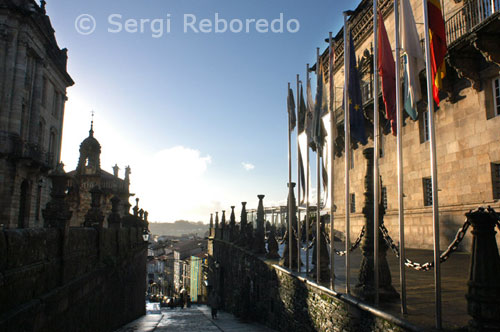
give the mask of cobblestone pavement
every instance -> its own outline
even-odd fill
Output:
[[[202,305],[194,305],[190,308],[178,308],[172,309],[164,308],[160,309],[157,305],[149,304],[147,310],[148,314],[114,332],[171,332],[169,331],[179,332],[183,331],[190,332],[209,332],[214,331],[237,332],[272,332],[272,330],[256,323],[247,323],[241,322],[234,316],[228,313],[221,311],[218,312],[218,318],[212,321],[209,307]]]

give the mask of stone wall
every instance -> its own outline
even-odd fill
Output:
[[[250,252],[225,241],[217,240],[211,238],[209,242],[209,254],[212,260],[219,262],[220,266],[213,276],[216,280],[213,285],[221,295],[223,309],[233,313],[243,319],[248,319],[258,321],[278,331],[385,331],[418,331],[418,328],[405,321],[381,312],[346,295],[337,293],[293,275],[281,268],[257,257]]]
[[[55,228],[45,229],[28,229],[6,230],[0,232],[0,331],[111,331],[140,316],[145,313],[145,292],[146,246],[142,238],[142,229],[132,227],[119,229],[70,228],[67,235]]]

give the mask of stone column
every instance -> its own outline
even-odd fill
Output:
[[[29,122],[29,142],[35,144],[41,144],[38,141],[39,133],[40,111],[42,101],[41,98],[43,86],[43,69],[44,65],[43,61],[35,60],[35,69],[33,75],[35,75],[34,81],[33,92],[30,102],[31,112]],[[40,149],[43,149],[43,146],[39,146]],[[58,128],[58,132],[60,131]]]
[[[354,290],[355,294],[365,300],[369,301],[373,301],[375,297],[374,276],[374,209],[373,192],[374,152],[374,148],[367,148],[362,152],[367,162],[367,167],[364,186],[365,186],[365,204],[363,209],[363,213],[365,218],[365,227],[366,231],[362,240],[361,249],[363,256],[359,273],[358,282]],[[399,299],[399,295],[393,287],[389,268],[386,257],[387,250],[388,248],[379,229],[378,235],[379,237],[379,252],[378,256],[379,270],[379,297],[380,301],[393,301]],[[381,226],[383,223],[383,218],[385,211],[383,204],[379,202],[379,221]]]
[[[13,87],[10,107],[9,132],[21,134],[22,106],[27,63],[27,43],[20,32],[19,32],[17,41],[14,45],[12,63],[13,76],[12,77]],[[25,111],[28,112],[28,108],[26,107]]]
[[[259,200],[257,212],[257,218],[256,222],[257,224],[253,246],[253,251],[258,255],[262,255],[267,253],[265,247],[265,243],[264,224],[265,220],[264,219],[264,214],[263,199],[266,195],[258,195]]]
[[[469,331],[500,331],[500,259],[497,245],[495,237],[495,227],[498,221],[496,213],[492,209],[486,212],[484,208],[479,209],[465,214],[473,227],[472,234],[473,238],[471,254],[470,274],[468,284],[468,292],[466,296],[468,304],[468,312],[472,319],[469,323]]]

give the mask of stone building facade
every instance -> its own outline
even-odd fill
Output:
[[[0,0],[0,219],[5,228],[43,227],[41,211],[49,199],[50,181],[47,177],[48,172],[56,166],[60,159],[61,138],[66,97],[66,89],[74,84],[66,69],[67,61],[67,50],[58,46],[50,20],[45,11],[45,0],[39,5],[33,0]]]
[[[497,45],[500,38],[500,8],[491,8],[491,1],[477,0],[455,0],[445,2],[444,7],[448,48],[446,59],[447,73],[441,93],[441,102],[435,113],[435,128],[436,132],[441,242],[442,250],[446,247],[464,221],[464,213],[479,206],[500,207],[500,142],[498,134],[500,130],[500,50]],[[418,118],[415,122],[405,114],[403,129],[403,154],[405,225],[406,247],[432,248],[433,229],[432,222],[432,204],[430,158],[430,147],[426,114],[425,70],[420,76],[423,98],[419,105]],[[366,161],[363,156],[364,147],[373,146],[373,65],[372,61],[373,41],[372,0],[362,0],[349,20],[353,36],[361,79],[364,109],[369,140],[367,146],[353,144],[350,171],[351,223],[353,240],[357,237],[364,223],[362,211],[364,204],[363,185],[366,168]],[[334,38],[336,61],[334,66],[335,104],[338,136],[335,143],[334,175],[335,229],[343,232],[345,228],[345,166],[342,91],[344,79],[343,62],[343,29]],[[394,239],[398,239],[397,138],[390,133],[390,125],[385,118],[384,103],[380,94],[379,99],[381,126],[381,145],[380,172],[383,184],[382,195],[386,209],[384,221]],[[393,1],[383,0],[379,2],[392,48],[395,48]],[[422,0],[410,0],[419,34],[423,40],[424,33]],[[328,73],[328,49],[322,54],[320,62]],[[463,248],[467,249],[471,246],[466,244]]]
[[[125,175],[123,180],[119,176],[119,168],[117,164],[113,168],[114,175],[101,169],[100,162],[101,146],[97,139],[94,137],[93,122],[92,122],[88,137],[83,140],[80,146],[80,155],[76,170],[69,172],[69,190],[67,200],[73,213],[69,226],[81,226],[85,219],[85,216],[91,207],[91,190],[96,187],[100,190],[101,196],[100,202],[102,211],[105,216],[111,215],[112,207],[112,198],[118,198],[118,209],[117,213],[122,217],[128,215],[130,210],[129,198],[131,195],[129,191],[131,169],[128,165],[125,169]],[[141,218],[144,217],[144,212],[139,210],[137,204],[134,208],[134,214],[141,214]],[[107,218],[104,222],[104,227],[107,227]]]

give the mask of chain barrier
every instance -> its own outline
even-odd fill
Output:
[[[469,219],[466,219],[463,225],[458,230],[454,239],[450,244],[446,250],[440,255],[440,262],[445,262],[449,258],[451,254],[457,250],[459,245],[462,241],[470,225]],[[380,228],[383,237],[387,244],[398,258],[400,257],[399,247],[395,244],[393,240],[390,236],[388,231],[386,227],[382,224]],[[417,263],[405,258],[405,265],[418,271],[427,271],[431,270],[434,266],[434,262],[427,262],[423,264]],[[497,219],[497,226],[500,227],[499,221]]]
[[[360,234],[357,239],[352,245],[350,249],[350,253],[351,252],[358,248],[360,244],[365,233],[365,228],[363,225],[363,227]],[[340,256],[344,256],[346,255],[346,251],[341,251],[334,249],[335,253],[336,254]]]

